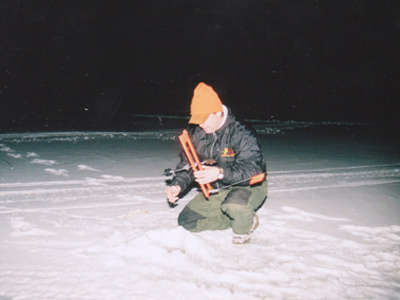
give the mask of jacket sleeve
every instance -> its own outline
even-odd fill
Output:
[[[193,182],[194,181],[194,177],[192,169],[188,170],[190,171],[182,171],[176,174],[171,183],[171,185],[178,185],[182,188],[181,189],[182,192],[186,190]],[[178,169],[183,168],[187,165],[189,164],[189,163],[184,152],[185,151],[181,151],[180,156],[180,161],[177,166],[176,168]]]
[[[239,182],[248,179],[253,176],[260,173],[266,172],[266,164],[261,149],[259,141],[254,133],[245,127],[240,125],[232,136],[233,138],[233,144],[235,148],[235,161],[232,163],[224,167],[224,177],[222,180],[223,184],[227,185]],[[247,185],[246,181],[243,185]]]

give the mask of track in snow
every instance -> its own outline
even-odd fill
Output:
[[[128,206],[133,205],[132,200],[142,202],[149,201],[148,196],[160,197],[164,200],[167,177],[127,178],[111,176],[100,178],[87,178],[83,180],[73,180],[0,184],[0,214],[13,213],[23,211],[33,211],[94,208],[95,207]],[[380,185],[400,182],[400,164],[350,167],[280,172],[272,172],[268,175],[269,189],[270,194],[303,190],[313,190],[329,188],[336,188]]]
[[[333,168],[310,170],[279,172],[271,172],[269,175],[269,192],[274,193],[303,190],[309,190],[331,188],[337,188],[363,186],[370,186],[384,184],[396,183],[400,182],[400,164],[391,164],[389,165],[380,165],[362,166],[342,168]]]

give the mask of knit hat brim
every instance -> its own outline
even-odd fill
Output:
[[[195,114],[191,115],[191,117],[189,121],[189,124],[196,124],[198,125],[204,123],[207,119],[209,115],[209,113],[205,113],[207,114]]]

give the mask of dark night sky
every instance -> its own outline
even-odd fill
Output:
[[[212,0],[81,1],[8,0],[0,3],[1,24],[0,39],[1,68],[0,87],[1,110],[0,132],[50,130],[114,129],[128,125],[132,114],[188,115],[193,87],[201,80],[214,86],[223,100],[240,117],[249,118],[289,120],[366,121],[388,121],[394,124],[398,117],[400,84],[400,1],[354,0],[306,1],[262,0]]]

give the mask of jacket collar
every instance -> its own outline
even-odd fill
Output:
[[[215,131],[217,131],[224,127],[225,124],[227,120],[228,116],[228,108],[224,105],[222,105],[224,116],[221,123],[220,127]]]
[[[229,108],[224,105],[223,106],[224,118],[220,127],[215,133],[221,133],[227,126],[229,124],[234,120],[234,117],[231,112]]]

